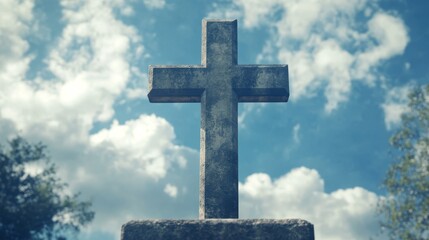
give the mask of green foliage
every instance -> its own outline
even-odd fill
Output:
[[[94,216],[94,212],[90,210],[91,202],[78,202],[78,194],[70,196],[64,192],[67,185],[63,183],[56,176],[56,168],[49,160],[46,154],[46,147],[40,143],[32,145],[27,142],[21,137],[16,137],[10,141],[8,148],[0,146],[0,239],[6,239],[11,240],[20,239],[66,239],[66,235],[77,233],[81,227],[90,222]],[[37,164],[43,167],[41,172],[30,174],[26,169],[31,164]]]
[[[395,148],[399,156],[397,160],[390,167],[384,182],[384,185],[388,192],[388,198],[380,203],[379,210],[383,217],[382,225],[389,235],[391,239],[409,240],[414,239],[429,239],[429,134],[429,85],[423,88],[415,88],[408,96],[409,100],[408,105],[409,111],[402,115],[402,125],[392,137],[390,140],[391,145]]]

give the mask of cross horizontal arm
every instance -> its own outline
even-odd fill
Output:
[[[234,81],[234,89],[238,97],[238,102],[285,102],[289,99],[288,69],[287,65],[237,65],[236,72],[236,81]]]
[[[149,66],[149,90],[148,97],[150,102],[200,102],[201,96],[204,90],[206,81],[206,70],[204,66],[200,65],[184,65],[174,66],[161,65],[157,66]]]

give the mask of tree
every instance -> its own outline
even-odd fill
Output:
[[[411,240],[412,239],[429,239],[429,84],[425,87],[417,87],[408,95],[408,111],[401,116],[402,125],[391,138],[390,142],[399,158],[390,166],[383,184],[388,193],[387,198],[382,201],[379,206],[379,210],[383,218],[381,225],[386,230],[391,239]]]
[[[94,216],[94,212],[90,210],[91,204],[92,203],[78,200],[79,194],[69,195],[65,193],[66,184],[56,177],[56,168],[54,164],[50,162],[49,158],[46,153],[46,146],[40,143],[31,145],[21,137],[16,137],[8,142],[9,147],[0,146],[0,239],[6,239],[11,240],[20,239],[66,239],[68,235],[77,233],[81,227],[90,222]],[[40,172],[32,173],[28,171],[30,164],[38,164],[43,167]]]

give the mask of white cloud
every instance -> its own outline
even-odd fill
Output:
[[[233,19],[237,18],[242,15],[242,13],[240,9],[234,5],[231,5],[230,2],[215,2],[211,4],[212,10],[207,15],[207,19],[222,19],[220,18],[229,19]]]
[[[22,79],[28,68],[28,64],[31,60],[31,56],[23,56],[29,48],[28,42],[23,39],[30,31],[32,22],[34,18],[32,12],[34,5],[34,0],[20,1],[6,0],[0,2],[0,81],[2,88],[8,84],[9,84],[17,79]],[[0,89],[0,104],[8,97]]]
[[[96,230],[116,234],[118,233],[121,225],[132,219],[139,219],[171,215],[177,205],[164,199],[166,194],[175,199],[179,198],[178,186],[186,186],[191,187],[198,184],[198,151],[174,144],[175,138],[173,127],[164,119],[151,115],[141,115],[138,119],[126,121],[122,125],[115,120],[110,127],[93,134],[89,137],[89,144],[85,145],[82,153],[74,157],[73,162],[62,163],[67,172],[61,172],[68,179],[74,179],[71,184],[74,189],[78,189],[93,197],[94,208],[98,215],[91,226]],[[184,204],[182,209],[176,213],[186,216],[185,211],[189,211],[189,205]],[[167,201],[168,205],[163,208],[166,212],[155,207],[163,201]],[[190,197],[192,193],[180,195],[181,199]],[[174,185],[165,181],[174,181]],[[192,164],[187,163],[192,160]]]
[[[145,5],[147,7],[151,9],[160,9],[164,8],[166,4],[165,0],[143,0],[143,2]]]
[[[114,113],[113,104],[127,88],[128,83],[136,76],[136,72],[131,70],[133,66],[130,62],[138,58],[143,48],[140,44],[140,39],[135,28],[125,25],[115,18],[114,9],[125,6],[121,1],[111,1],[107,2],[99,1],[63,1],[63,17],[65,24],[62,35],[45,60],[48,67],[47,71],[54,75],[50,80],[39,77],[32,79],[25,78],[30,58],[25,54],[29,44],[25,39],[25,26],[27,19],[20,20],[20,11],[9,11],[15,7],[5,10],[10,15],[16,15],[8,18],[18,21],[16,29],[10,29],[9,35],[13,36],[13,42],[20,49],[13,52],[1,51],[0,61],[6,61],[6,68],[0,75],[0,82],[2,86],[0,90],[0,116],[2,120],[13,123],[15,130],[23,133],[40,135],[53,138],[67,134],[69,141],[81,141],[86,138],[87,134],[95,122],[110,120]],[[0,25],[2,29],[8,29],[8,24]],[[24,8],[31,4],[24,4],[16,9]]]
[[[242,129],[246,127],[245,122],[245,120],[249,113],[254,112],[259,113],[266,104],[267,103],[260,102],[256,103],[249,103],[239,104],[243,106],[239,109],[238,120],[238,127]]]
[[[381,106],[384,112],[385,118],[384,116],[385,127],[389,130],[401,123],[401,115],[409,111],[407,104],[408,100],[408,95],[412,87],[411,85],[404,85],[406,86],[392,88],[387,92],[384,103]]]
[[[429,144],[427,141],[421,140],[415,145],[415,150],[416,154],[415,157],[415,161],[417,166],[417,170],[423,175],[428,175],[429,177],[429,163],[428,159],[429,153]],[[429,131],[426,131],[426,133],[422,133],[427,135],[425,136],[429,136]]]
[[[407,61],[404,65],[405,70],[408,70],[406,71],[410,70],[411,66],[412,65],[408,62]]]
[[[369,46],[365,51],[358,55],[357,63],[358,67],[358,77],[363,78],[369,71],[371,67],[375,66],[382,61],[397,55],[402,54],[409,40],[406,28],[402,20],[395,16],[382,12],[378,12],[368,21],[368,33],[369,38],[366,40],[375,40],[375,46]]]
[[[164,189],[164,192],[168,195],[173,198],[176,198],[178,193],[178,190],[176,186],[168,183],[168,185],[167,183]]]
[[[171,166],[171,162],[177,162],[178,166],[182,168],[186,166],[186,160],[175,155],[186,149],[175,145],[172,142],[175,138],[173,127],[164,119],[152,115],[148,116],[142,114],[137,120],[130,120],[121,125],[115,120],[112,124],[109,129],[104,129],[90,136],[90,144],[100,152],[110,155],[111,165],[116,169],[121,171],[136,172],[157,179],[165,177],[167,171]]]
[[[295,144],[301,143],[300,142],[300,124],[296,124],[295,126],[294,124],[293,131],[293,140]]]
[[[29,162],[24,165],[24,170],[25,174],[26,174],[30,176],[35,176],[42,173],[45,168],[46,168],[46,164],[45,163],[35,162]]]
[[[324,189],[324,182],[316,170],[301,167],[292,170],[288,173],[272,181],[269,175],[262,173],[256,173],[247,177],[244,183],[239,183],[240,197],[240,218],[300,218],[310,221],[315,227],[315,235],[316,239],[342,240],[343,239],[368,239],[378,233],[378,224],[375,210],[377,202],[379,198],[376,194],[359,187],[337,190],[331,193],[326,193]]]
[[[383,62],[395,56],[402,54],[409,40],[407,29],[401,18],[396,15],[384,12],[374,2],[365,0],[355,0],[349,1],[331,0],[325,1],[303,0],[292,1],[284,0],[254,1],[234,0],[228,5],[214,5],[214,9],[209,15],[220,17],[225,16],[242,19],[245,28],[254,28],[261,27],[268,28],[269,36],[261,53],[257,58],[258,62],[279,62],[289,64],[290,78],[291,100],[316,96],[319,91],[323,90],[327,101],[325,105],[325,112],[329,113],[337,109],[340,104],[348,100],[352,87],[352,81],[361,81],[371,86],[380,78],[376,68]]]

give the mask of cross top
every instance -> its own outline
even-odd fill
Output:
[[[238,218],[238,137],[237,114],[238,102],[287,102],[289,95],[287,65],[237,65],[237,20],[202,20],[202,65],[154,66],[149,66],[149,90],[148,97],[150,102],[201,102],[200,155],[200,202],[199,213],[200,219],[213,218]]]

